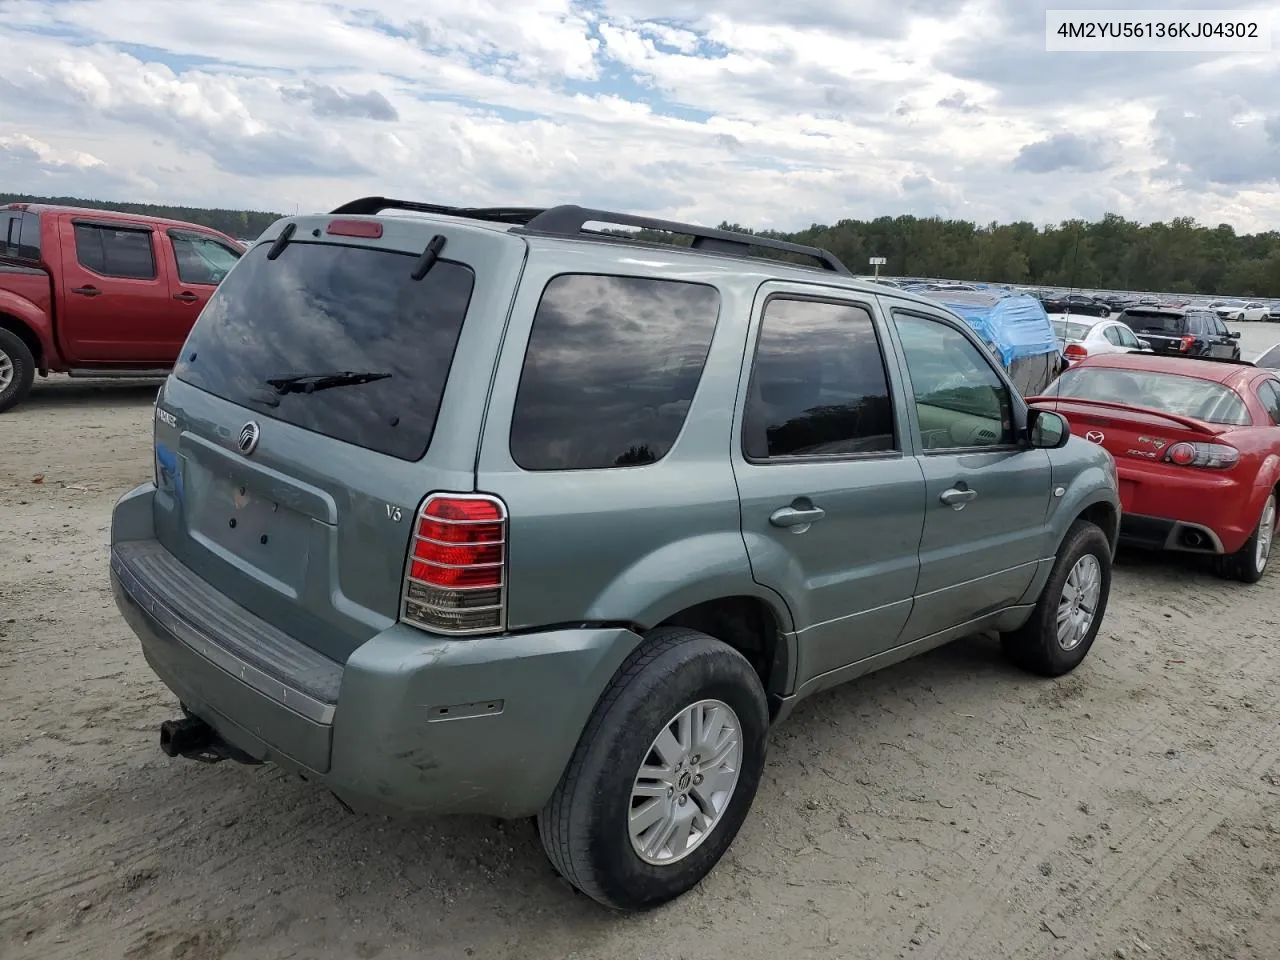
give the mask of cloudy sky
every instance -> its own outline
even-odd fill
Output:
[[[1221,2],[1021,0],[426,0],[0,0],[0,190],[285,211],[326,209],[354,196],[377,193],[450,203],[535,205],[572,201],[697,220],[782,228],[899,213],[1041,223],[1114,211],[1143,221],[1186,215],[1251,231],[1280,228],[1280,47],[1268,54],[1098,54],[1045,52],[1045,7],[1218,8]],[[1280,5],[1236,0],[1231,7],[1263,10],[1280,38]]]

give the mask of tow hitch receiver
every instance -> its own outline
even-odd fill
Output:
[[[181,719],[165,721],[160,725],[160,748],[169,757],[183,757],[205,763],[216,763],[226,759],[233,759],[244,764],[259,764],[258,760],[222,740],[214,729],[198,717],[186,716]]]

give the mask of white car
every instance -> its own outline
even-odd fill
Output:
[[[1215,301],[1209,304],[1208,309],[1212,311],[1225,321],[1240,321],[1244,319],[1245,301],[1233,300]]]
[[[1076,361],[1092,355],[1113,353],[1153,352],[1149,344],[1138,337],[1126,323],[1114,319],[1093,317],[1081,315],[1072,315],[1068,317],[1055,316],[1051,320],[1060,349],[1069,360]]]
[[[1241,312],[1240,319],[1244,321],[1257,322],[1270,320],[1269,315],[1272,308],[1266,303],[1253,301],[1247,303]]]

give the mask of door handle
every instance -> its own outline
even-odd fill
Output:
[[[71,292],[75,294],[92,297],[100,294],[101,292],[97,287],[90,285],[86,285],[76,288],[72,288]]]
[[[821,508],[814,506],[799,508],[788,506],[774,511],[769,518],[770,523],[779,527],[797,527],[802,525],[806,526],[825,517],[825,511]]]
[[[963,483],[942,492],[939,497],[940,501],[945,505],[961,510],[965,504],[976,498],[978,491],[968,488]]]
[[[198,296],[190,292],[184,292],[173,295],[173,299],[189,303],[199,300]]]

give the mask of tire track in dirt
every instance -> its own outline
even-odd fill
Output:
[[[1044,831],[1033,824],[1015,838],[1005,854],[979,871],[974,883],[985,891],[987,906],[975,915],[964,910],[955,923],[940,930],[936,952],[921,951],[920,955],[942,960],[967,960],[973,956],[992,957],[1017,956],[1023,944],[1033,944],[1036,956],[1043,956],[1054,936],[1043,930],[1033,930],[1029,936],[1021,939],[1002,922],[1011,900],[1021,900],[1023,911],[1038,916],[1063,898],[1048,891],[1041,897],[1020,897],[1038,870],[1032,862],[1045,856]],[[1075,793],[1085,793],[1114,777],[1135,754],[1150,753],[1155,741],[1168,739],[1164,719],[1154,715],[1127,739],[1127,753],[1114,753],[1109,761],[1072,780]],[[1255,682],[1243,693],[1243,699],[1274,701],[1267,693],[1273,689],[1275,660],[1270,650],[1253,643],[1238,643],[1223,665],[1225,674],[1251,676]],[[1144,823],[1138,823],[1128,832],[1118,836],[1114,845],[1125,851],[1121,865],[1130,857],[1138,857],[1140,873],[1147,872],[1161,854],[1147,851],[1158,842],[1158,830],[1144,831]],[[1181,771],[1169,798],[1191,789],[1193,782],[1209,769],[1216,771],[1233,767],[1205,750],[1194,765]],[[1257,731],[1257,717],[1247,717],[1230,724],[1227,730],[1235,746],[1232,756],[1248,752],[1256,741],[1242,736]],[[1206,836],[1222,818],[1213,816],[1212,802],[1205,805],[1205,820],[1191,824],[1201,826]],[[1113,879],[1095,896],[1095,901],[1116,885]],[[1068,924],[1050,917],[1056,931]],[[1263,750],[1256,759],[1261,763],[1270,755]],[[1073,902],[1081,903],[1082,893],[1072,895]],[[1104,881],[1097,877],[1090,886],[1096,887]],[[1195,818],[1196,808],[1182,816]],[[1226,592],[1219,584],[1213,594]],[[1056,683],[1070,682],[1075,674]]]

